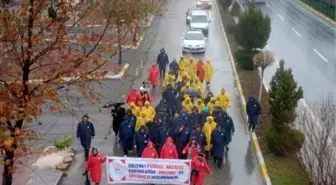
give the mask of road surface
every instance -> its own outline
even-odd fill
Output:
[[[228,112],[232,117],[235,123],[236,132],[233,137],[229,152],[222,170],[212,167],[212,161],[209,162],[214,172],[212,176],[207,176],[204,184],[209,185],[240,185],[244,184],[255,185],[259,185],[263,184],[259,171],[255,154],[249,142],[249,133],[242,117],[238,97],[234,85],[234,81],[227,51],[216,10],[214,8],[210,11],[211,17],[211,22],[208,42],[208,46],[205,56],[197,55],[193,55],[193,58],[202,58],[211,59],[214,65],[215,73],[211,86],[211,90],[217,95],[221,88],[225,88],[232,98],[232,106]],[[146,61],[155,61],[160,48],[164,47],[170,58],[171,59],[180,57],[182,53],[180,40],[187,28],[185,24],[185,11],[189,8],[195,7],[196,0],[171,0],[161,10],[162,15],[154,19],[153,25],[138,50],[126,57],[128,61],[138,61],[138,58],[144,58]],[[41,133],[49,132],[43,137],[45,141],[52,143],[53,139],[61,136],[66,133],[71,134],[74,136],[79,117],[87,112],[96,126],[96,137],[94,138],[92,146],[97,147],[104,155],[113,155],[122,156],[121,151],[115,143],[114,135],[109,128],[112,120],[108,110],[102,110],[99,113],[99,106],[93,106],[84,97],[77,95],[73,90],[70,92],[72,99],[79,96],[78,101],[71,104],[78,103],[82,108],[75,107],[73,115],[66,113],[61,116],[47,114],[40,119],[43,124],[39,128]],[[139,87],[141,80],[147,78],[146,71],[151,64],[151,62],[145,64],[143,75],[138,78],[134,77],[135,71],[135,67],[130,67],[127,73],[130,79],[125,80],[123,85],[118,81],[104,81],[100,84],[94,83],[94,88],[102,90],[104,96],[103,101],[118,98],[129,89],[132,83],[135,82],[135,87]],[[63,185],[80,185],[84,184],[84,179],[81,175],[84,169],[84,162],[83,153],[78,140],[74,139],[73,147],[78,151],[75,160],[67,175],[60,184]],[[158,101],[161,90],[160,88],[152,92],[154,101]],[[106,176],[104,173],[102,185],[106,184]]]
[[[270,50],[274,53],[277,63],[266,70],[265,75],[265,81],[268,85],[278,65],[278,61],[281,59],[285,59],[285,66],[290,67],[293,71],[294,77],[303,88],[304,90],[304,99],[309,102],[321,100],[324,97],[329,94],[336,95],[336,36],[335,28],[331,27],[320,19],[304,9],[296,0],[267,0],[265,5],[256,4],[260,9],[271,18],[271,27],[272,31],[266,49]],[[247,1],[240,0],[245,6]]]

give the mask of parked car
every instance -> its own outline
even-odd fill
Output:
[[[190,19],[190,23],[189,25],[190,29],[202,30],[205,35],[209,34],[208,33],[210,20],[209,19],[209,17],[207,11],[203,10],[192,10],[191,12]]]
[[[212,4],[211,0],[196,0],[196,6],[199,7],[206,8],[210,8],[211,10]]]
[[[182,52],[200,53],[204,53],[206,49],[206,39],[202,31],[200,30],[193,30],[191,29],[185,32],[184,37],[181,38],[182,42]]]

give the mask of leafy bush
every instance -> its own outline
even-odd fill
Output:
[[[275,155],[284,156],[288,154],[292,154],[298,152],[301,148],[303,144],[305,138],[303,133],[298,130],[294,129],[290,129],[285,131],[286,132],[280,132],[274,128],[270,128],[266,133],[266,138],[268,147]]]
[[[253,56],[258,52],[252,52],[241,49],[238,49],[235,53],[235,58],[240,68],[244,70],[253,70],[255,69],[253,61]]]
[[[54,147],[58,150],[62,150],[66,148],[70,147],[70,146],[72,142],[72,136],[70,135],[66,135],[68,136],[64,136],[62,141],[59,141],[55,140],[54,143]]]
[[[56,18],[57,14],[56,16],[56,11],[53,6],[50,6],[48,9],[48,16],[53,19],[57,19]]]

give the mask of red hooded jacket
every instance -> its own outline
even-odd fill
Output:
[[[139,106],[140,101],[142,101],[142,98],[140,94],[138,93],[136,89],[132,88],[130,93],[128,94],[127,99],[127,104],[130,104],[132,102],[137,106]]]
[[[193,158],[197,157],[198,153],[201,151],[200,146],[197,142],[197,144],[196,148],[189,148],[191,147],[191,140],[184,148],[182,151],[183,154],[188,154],[189,150],[190,149],[191,149],[190,159],[195,159]],[[193,140],[195,140],[194,138]]]
[[[146,148],[144,150],[142,154],[142,158],[158,158],[158,154],[156,150],[153,145],[153,142],[151,141],[149,141]]]
[[[203,162],[199,161],[197,157],[196,157],[192,159],[191,165],[191,169],[194,170],[198,170],[199,174],[198,176],[192,176],[192,181],[191,179],[192,184],[197,185],[203,185],[203,182],[205,178],[205,172],[208,172],[206,173],[211,174],[211,169],[209,167],[205,158],[203,158]]]
[[[165,143],[162,147],[160,154],[160,157],[163,159],[178,159],[178,155],[176,147],[173,143],[173,139],[170,137],[168,137],[165,142]],[[172,142],[172,145],[170,146],[168,146],[167,142]]]
[[[159,75],[159,71],[156,65],[151,65],[153,66],[149,69],[148,73],[148,77],[151,84],[151,85],[156,86],[158,85],[159,77],[160,73]]]
[[[97,157],[92,154],[91,153],[88,159],[86,167],[86,171],[89,171],[90,173],[91,181],[95,183],[100,183],[102,175],[102,170],[101,163],[104,163],[106,161],[106,157],[98,153]]]
[[[196,66],[197,66],[197,75],[200,81],[202,82],[204,79],[204,73],[205,73],[204,68],[204,64],[201,59],[200,62],[199,60]]]

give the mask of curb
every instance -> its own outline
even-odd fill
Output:
[[[297,0],[300,5],[306,10],[310,12],[316,16],[320,17],[324,21],[331,26],[335,27],[336,26],[336,22],[331,19],[328,17],[319,12],[313,8],[309,5],[304,2],[300,1],[302,0]]]
[[[227,46],[227,49],[229,54],[229,58],[231,65],[235,82],[235,84],[237,88],[240,99],[241,109],[246,123],[248,122],[248,118],[246,112],[246,102],[243,93],[239,78],[234,61],[234,60],[230,47],[224,27],[218,6],[217,0],[215,0],[216,11],[219,17],[220,23],[221,28],[224,39]],[[258,140],[255,133],[251,131],[250,136],[250,141],[252,142],[253,148],[256,154],[258,162],[259,169],[263,180],[266,185],[272,185],[271,181],[269,177],[265,163],[258,143]]]

